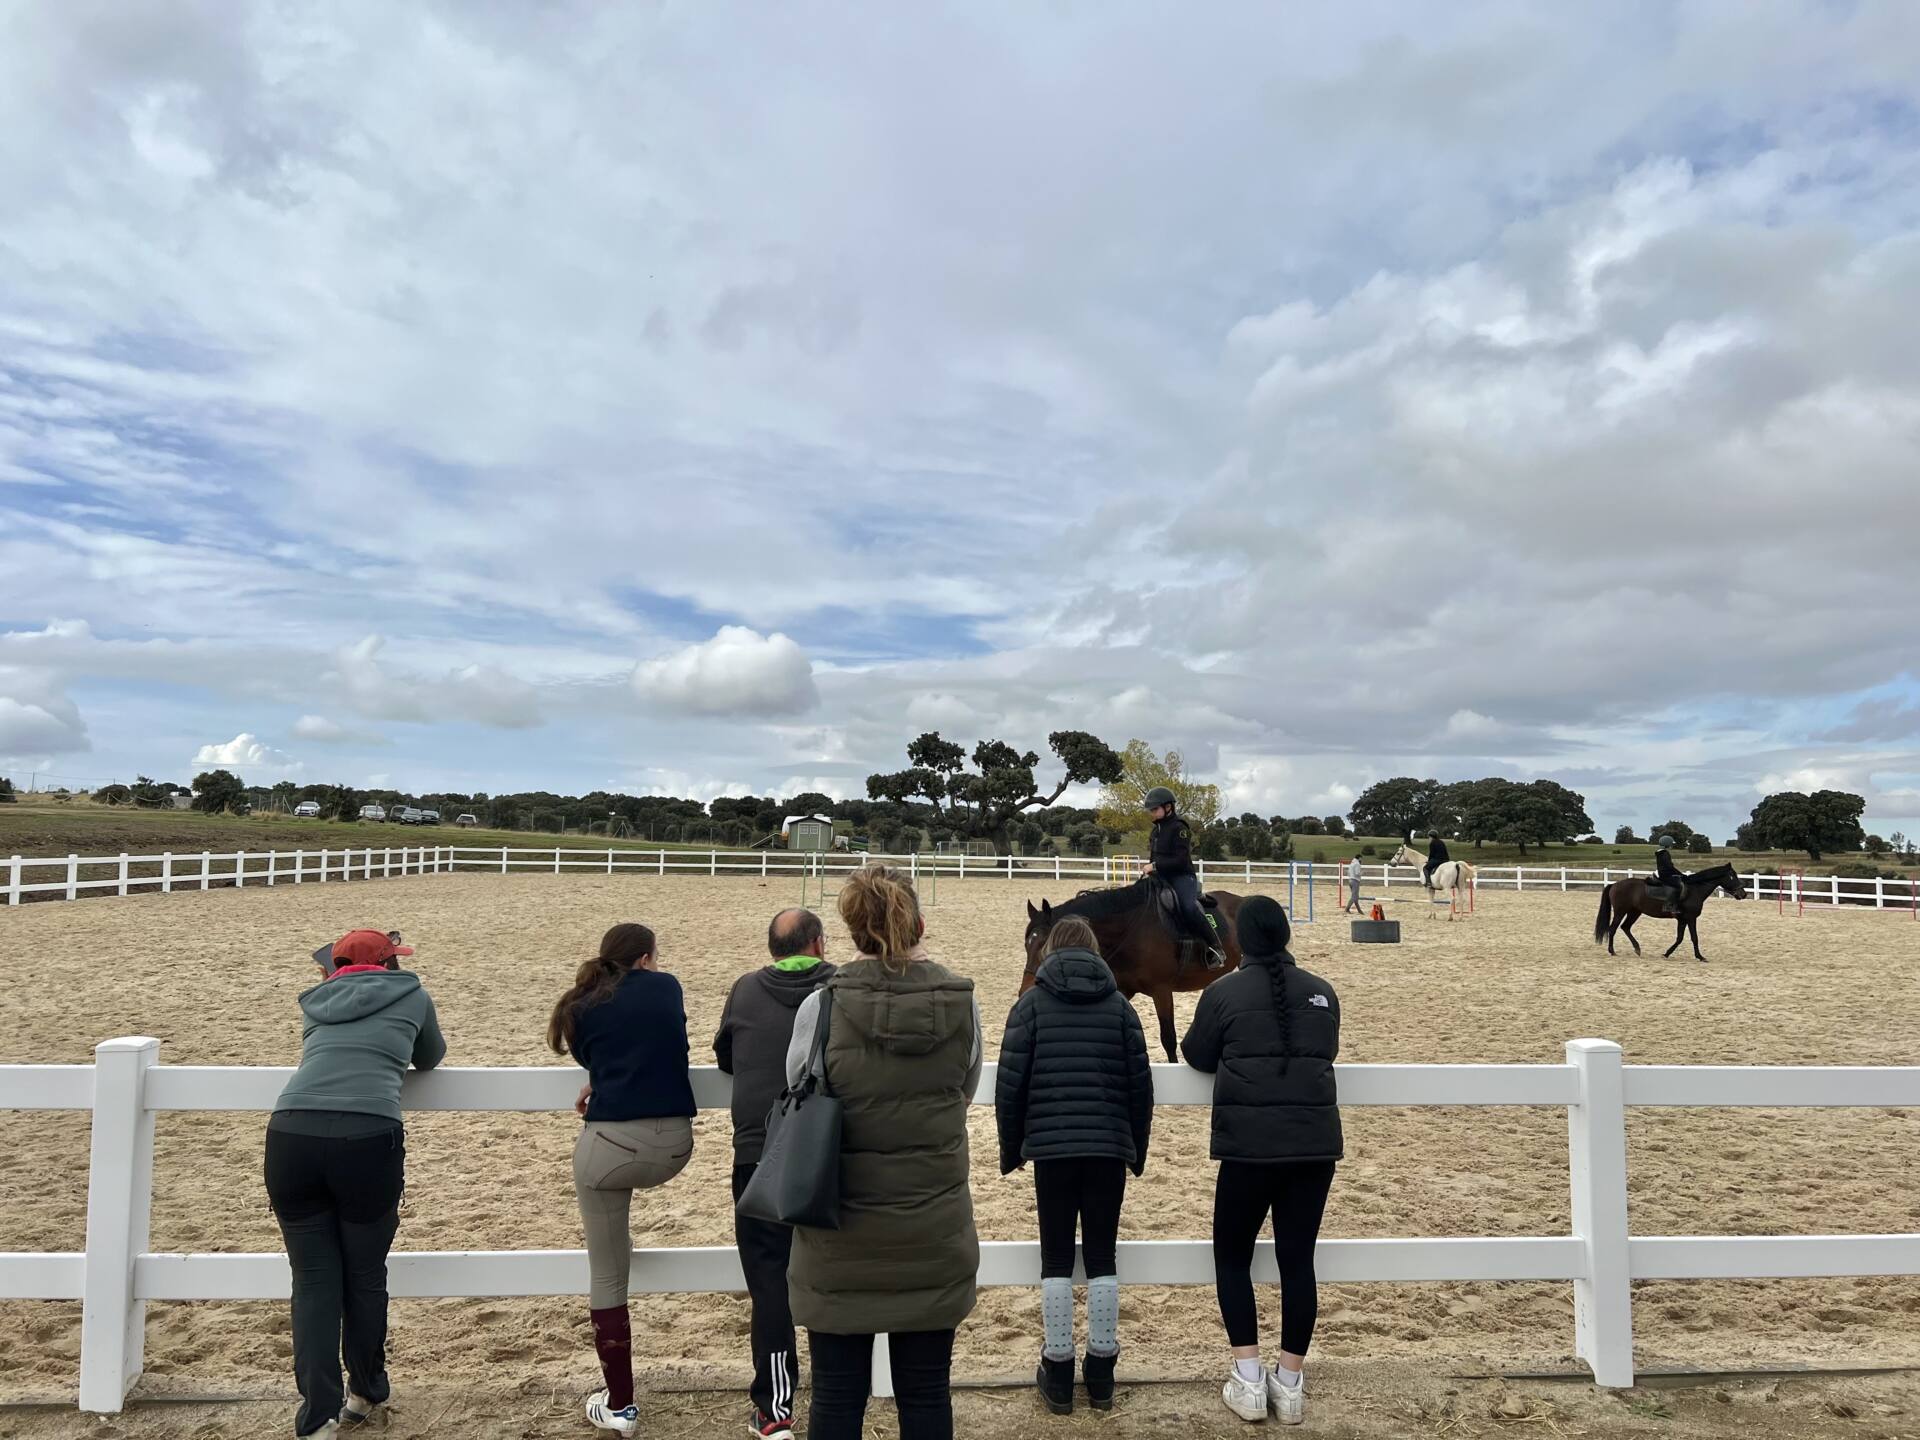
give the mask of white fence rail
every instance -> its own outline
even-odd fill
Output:
[[[1569,1041],[1564,1064],[1541,1065],[1345,1065],[1338,1068],[1343,1106],[1499,1105],[1564,1107],[1568,1113],[1571,1233],[1554,1236],[1328,1239],[1317,1248],[1320,1277],[1335,1282],[1571,1281],[1575,1298],[1575,1350],[1601,1386],[1629,1386],[1633,1376],[1631,1280],[1920,1274],[1920,1235],[1629,1236],[1624,1112],[1628,1106],[1920,1106],[1920,1067],[1627,1067],[1612,1041]],[[145,1305],[150,1301],[273,1300],[290,1295],[290,1274],[284,1254],[165,1254],[149,1249],[154,1117],[160,1111],[261,1111],[270,1109],[291,1069],[161,1066],[157,1039],[129,1038],[102,1043],[91,1066],[0,1066],[0,1109],[93,1111],[85,1252],[0,1255],[0,1299],[81,1300],[83,1310],[79,1404],[84,1411],[117,1412],[142,1368]],[[579,1251],[395,1252],[390,1265],[391,1293],[403,1297],[581,1295],[588,1288],[585,1255]],[[567,1111],[577,1092],[581,1073],[570,1067],[441,1069],[407,1076],[403,1102],[409,1111]],[[745,1284],[730,1246],[635,1250],[630,1274],[635,1292],[738,1293]],[[1122,1283],[1200,1285],[1213,1281],[1210,1244],[1203,1240],[1124,1242],[1118,1253]],[[1035,1242],[991,1242],[982,1246],[982,1285],[1037,1285],[1040,1249]],[[1180,1066],[1154,1066],[1157,1104],[1193,1106],[1209,1104],[1212,1080]],[[727,1105],[731,1080],[709,1067],[693,1072],[694,1093],[703,1110]],[[996,1067],[988,1065],[974,1101],[991,1104]],[[1270,1252],[1256,1260],[1256,1279],[1277,1280]],[[886,1394],[885,1357],[876,1355],[876,1385]]]
[[[350,881],[438,873],[562,873],[810,876],[843,874],[873,859],[941,878],[995,878],[1114,884],[1137,877],[1142,862],[1136,857],[1035,856],[943,854],[874,855],[834,852],[435,845],[220,852],[168,852],[152,855],[12,857],[0,862],[0,893],[11,906],[33,898],[73,900],[88,895]],[[1780,874],[1742,874],[1749,895],[1794,904],[1907,910],[1920,919],[1920,880],[1806,875],[1791,871]],[[1646,871],[1627,867],[1487,866],[1478,868],[1476,887],[1521,892],[1592,890]],[[1204,883],[1298,887],[1333,883],[1334,862],[1198,861]],[[1418,868],[1364,863],[1362,886],[1418,886]]]

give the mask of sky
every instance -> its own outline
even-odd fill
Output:
[[[1039,749],[1058,728],[1178,748],[1237,812],[1334,814],[1381,777],[1552,777],[1581,791],[1602,831],[1679,817],[1721,839],[1772,789],[1838,787],[1866,796],[1868,830],[1920,829],[1920,7],[1904,4],[1139,5],[271,4],[0,1],[0,773],[70,785],[227,766],[247,777],[435,790],[856,795],[923,730]]]

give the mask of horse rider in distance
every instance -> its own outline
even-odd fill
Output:
[[[1182,928],[1206,949],[1208,970],[1217,970],[1226,964],[1226,953],[1202,908],[1200,885],[1191,855],[1191,832],[1188,823],[1176,814],[1176,797],[1168,787],[1158,785],[1147,792],[1144,802],[1152,822],[1149,843],[1149,859],[1154,875],[1171,890],[1177,901],[1177,912]]]
[[[1438,867],[1450,861],[1450,852],[1436,829],[1431,833],[1426,862],[1423,868],[1423,882],[1429,890],[1433,888],[1433,876]],[[1413,843],[1410,831],[1405,839],[1410,849]]]
[[[1651,887],[1677,916],[1686,897],[1686,882],[1689,876],[1678,868],[1672,859],[1671,850],[1675,842],[1671,835],[1663,834],[1656,838],[1655,876]]]

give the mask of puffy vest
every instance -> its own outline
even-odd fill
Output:
[[[839,969],[827,986],[831,1004],[826,1062],[827,1079],[844,1106],[841,1229],[796,1228],[788,1277],[793,1319],[810,1329],[845,1335],[955,1328],[973,1310],[979,1250],[969,1187],[968,1096],[964,1089],[972,1049],[973,983],[928,960],[912,960],[903,976],[888,974],[878,961],[864,957]]]

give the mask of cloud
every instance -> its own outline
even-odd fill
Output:
[[[416,724],[465,721],[498,728],[523,729],[540,725],[542,718],[538,698],[532,686],[492,664],[471,664],[434,676],[390,667],[379,658],[386,643],[384,636],[371,635],[337,652],[334,661],[335,693],[365,718]]]
[[[384,737],[374,732],[353,728],[320,715],[304,714],[295,721],[291,731],[295,738],[321,744],[350,744],[383,745],[389,742]]]
[[[51,673],[36,668],[0,664],[0,758],[22,759],[88,751],[92,747],[87,728],[79,710]]]
[[[818,704],[812,664],[800,646],[783,633],[763,635],[745,626],[723,626],[712,639],[637,666],[632,681],[635,692],[647,703],[690,714],[771,716],[803,713]]]
[[[299,773],[304,768],[289,755],[267,745],[252,733],[242,732],[229,742],[202,745],[193,758],[193,766],[287,774]],[[257,774],[242,778],[257,779]]]

